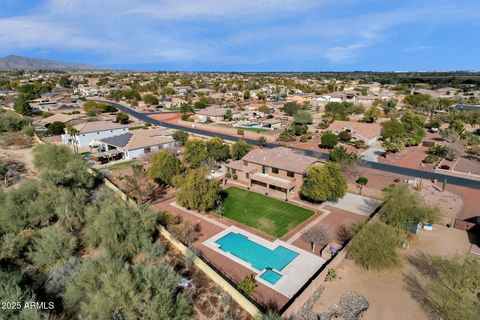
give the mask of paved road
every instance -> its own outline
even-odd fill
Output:
[[[366,167],[377,170],[401,175],[433,180],[434,179],[441,181],[447,180],[448,184],[451,184],[471,188],[480,189],[480,181],[433,172],[430,172],[417,169],[401,167],[379,162],[364,161]],[[196,128],[186,127],[170,123],[160,121],[149,117],[149,113],[141,113],[130,108],[115,102],[103,100],[97,100],[100,102],[109,103],[113,105],[118,109],[142,121],[173,129],[187,131],[196,134],[207,136],[218,136],[226,140],[237,141],[242,139],[251,144],[257,145],[259,143],[256,140],[239,137],[221,133],[212,132]],[[298,148],[292,148],[306,155],[317,157],[324,159],[328,159],[328,154],[323,152],[318,151],[306,150]],[[279,146],[277,143],[268,143],[266,146],[271,148]]]

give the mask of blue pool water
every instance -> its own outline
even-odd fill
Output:
[[[282,275],[272,270],[267,270],[259,277],[261,278],[272,284],[275,284],[282,276]]]
[[[273,250],[265,247],[249,239],[244,235],[232,232],[230,232],[221,238],[215,241],[219,245],[221,250],[228,252],[249,263],[256,269],[260,271],[266,269],[275,269],[280,271],[296,258],[299,254],[282,246],[279,246]]]
[[[250,124],[245,124],[242,126],[249,127],[253,127],[260,126],[256,123],[248,123]]]

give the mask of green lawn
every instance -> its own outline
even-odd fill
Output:
[[[277,238],[280,238],[314,214],[313,211],[305,209],[284,201],[278,200],[256,193],[234,187],[230,187],[225,190],[227,194],[225,201],[225,211],[224,216],[250,227],[257,229]]]
[[[138,163],[138,161],[136,160],[132,160],[128,161],[119,163],[104,167],[104,169],[107,169],[113,172],[113,171],[117,171],[129,168],[134,164]]]
[[[236,129],[250,131],[252,131],[257,133],[261,133],[271,131],[271,130],[261,128],[245,127],[236,127]]]

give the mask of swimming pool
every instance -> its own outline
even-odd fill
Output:
[[[245,235],[233,232],[231,232],[215,241],[220,247],[219,247],[222,251],[227,252],[251,264],[256,269],[260,271],[267,269],[260,277],[272,284],[275,284],[282,276],[276,272],[272,271],[272,269],[279,271],[283,269],[299,255],[298,253],[286,248],[282,246],[279,246],[272,250],[258,243],[251,240]]]

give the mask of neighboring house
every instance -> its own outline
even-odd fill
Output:
[[[136,131],[129,132],[119,135],[97,140],[99,152],[107,152],[112,150],[116,150],[123,153],[123,158],[130,160],[138,158],[150,153],[157,152],[164,149],[174,150],[175,145],[175,141],[173,138],[166,136],[160,136],[155,134],[155,130],[147,130],[143,131],[134,132]]]
[[[292,149],[283,147],[276,148],[256,149],[251,151],[240,160],[231,162],[226,165],[228,172],[233,175],[234,174],[238,176],[238,181],[247,184],[250,189],[252,187],[264,189],[267,194],[272,189],[284,192],[286,199],[299,192],[303,183],[305,173],[308,167],[313,164],[319,162],[317,158],[306,156]]]
[[[60,122],[66,125],[67,126],[73,126],[80,123],[82,123],[86,120],[81,119],[81,116],[75,115],[70,115],[59,113],[58,113],[43,119],[37,122],[37,126],[41,129],[42,127],[47,129],[49,125],[55,122]]]
[[[260,122],[263,128],[267,128],[275,130],[277,129],[281,129],[282,125],[282,120],[278,119],[267,119],[260,121]]]
[[[224,121],[224,116],[227,111],[227,110],[231,110],[233,118],[238,118],[240,114],[239,112],[233,109],[220,107],[209,107],[207,108],[195,111],[195,113],[194,118],[195,118],[197,122],[201,122],[204,123],[209,121],[217,123],[220,122]]]
[[[128,132],[129,130],[127,126],[121,124],[108,121],[96,121],[92,122],[87,122],[72,126],[79,131],[79,134],[75,137],[70,136],[67,131],[67,127],[65,130],[65,134],[62,135],[62,143],[67,144],[74,144],[74,140],[76,140],[76,145],[80,147],[84,147],[93,146],[92,141],[119,135]]]
[[[337,134],[343,131],[346,131],[351,133],[353,139],[358,140],[363,140],[367,145],[371,145],[375,143],[379,139],[381,129],[381,125],[377,123],[367,123],[351,121],[334,121],[329,127],[328,129]]]
[[[460,104],[456,104],[451,107],[452,108],[454,108],[458,110],[473,111],[480,111],[480,105],[474,105]]]

